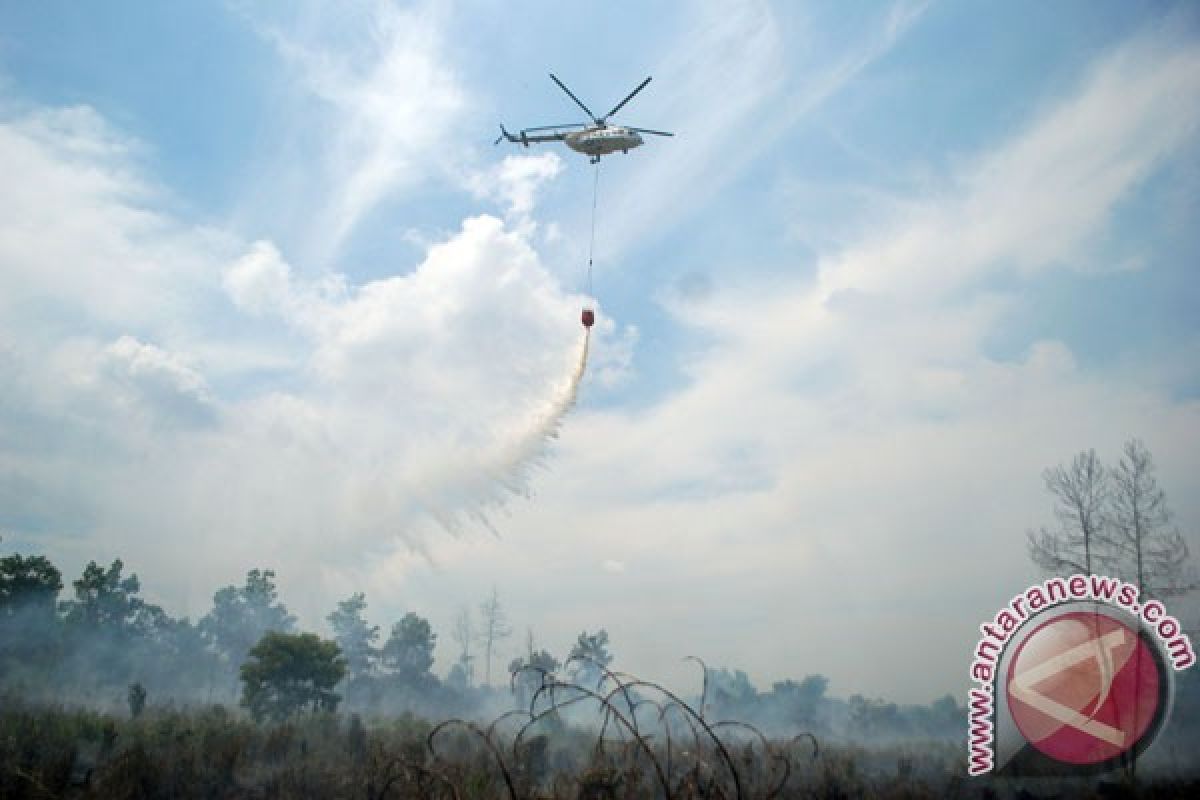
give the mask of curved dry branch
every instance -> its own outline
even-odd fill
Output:
[[[806,737],[811,740],[813,749],[812,754],[812,758],[815,760],[819,755],[819,746],[817,738],[810,732],[803,732],[793,737],[790,741],[790,743],[796,743]]]
[[[532,714],[530,719],[518,732],[513,741],[514,758],[518,751],[519,745],[527,730],[543,719],[557,712],[558,710],[582,701],[590,699],[585,693],[559,703],[555,698],[554,689],[559,685],[556,681],[554,684],[548,684],[542,687],[537,691],[531,704],[531,708],[540,694],[544,691],[550,695],[550,707],[540,713]],[[578,688],[571,684],[561,684],[566,688]]]
[[[490,738],[495,733],[495,729],[505,720],[514,716],[518,716],[533,717],[530,712],[520,709],[516,709],[505,712],[491,722],[486,730],[486,736]]]
[[[657,777],[665,795],[669,799],[672,795],[669,783],[659,760],[646,740],[637,730],[636,726],[611,703],[609,697],[598,693],[578,684],[555,681],[554,683],[539,690],[535,697],[543,690],[550,691],[553,702],[553,689],[558,688],[567,688],[579,693],[578,696],[562,703],[554,703],[550,709],[537,716],[523,727],[514,743],[514,753],[520,739],[528,728],[541,717],[567,705],[589,698],[598,702],[606,711],[606,723],[610,716],[622,725],[631,735],[641,750],[647,755],[654,767]]]
[[[564,670],[574,661],[589,663],[601,671],[603,678],[595,688],[598,693],[606,680],[611,680],[621,692],[632,717],[634,734],[638,736],[637,721],[633,712],[634,704],[629,694],[626,683],[622,683],[621,676],[636,679],[635,677],[613,671],[603,664],[588,656],[580,654],[568,657],[564,665]]]
[[[421,775],[434,778],[445,784],[449,789],[454,800],[461,800],[461,795],[455,783],[446,775],[438,771],[417,763],[408,761],[404,761],[403,766],[408,769]],[[383,800],[387,790],[391,786],[385,786],[384,791],[380,793],[379,800]]]
[[[669,698],[687,714],[697,720],[713,742],[725,763],[732,777],[736,796],[740,800],[743,796],[741,781],[736,765],[722,742],[705,720],[701,717],[685,702],[672,692],[659,684],[650,681],[639,680],[628,683],[629,688],[644,686],[659,692]]]
[[[714,731],[722,727],[739,728],[753,733],[759,740],[763,748],[764,758],[768,758],[774,761],[782,761],[784,766],[782,777],[768,792],[766,796],[769,799],[777,796],[782,790],[790,775],[790,760],[784,752],[777,752],[772,748],[769,740],[755,725],[739,720],[724,720],[711,724]],[[771,765],[768,781],[775,771],[775,767]]]
[[[705,662],[699,656],[690,655],[683,657],[683,661],[691,660],[696,662],[701,666],[703,675],[702,689],[702,693],[699,712],[702,719],[706,711],[709,680],[709,670]]]
[[[427,738],[426,745],[433,759],[439,760],[434,744],[435,737],[448,726],[457,725],[464,727],[482,739],[484,743],[495,759],[501,772],[511,800],[519,800],[509,771],[502,754],[487,734],[472,722],[456,718],[451,718],[440,723],[432,729]]]

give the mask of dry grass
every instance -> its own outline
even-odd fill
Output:
[[[664,687],[608,671],[595,690],[546,677],[526,708],[486,724],[451,719],[435,726],[410,716],[362,721],[358,716],[314,715],[264,727],[218,706],[189,711],[150,708],[137,719],[121,719],[88,711],[0,704],[0,798],[211,799],[354,798],[360,800],[511,798],[630,800],[637,798],[940,798],[1135,796],[1100,792],[1095,782],[1017,785],[1008,781],[966,779],[963,749],[945,741],[874,746],[820,741],[808,734],[788,740],[770,739],[745,722],[707,720]],[[1158,781],[1142,787],[1137,797],[1200,797],[1200,783]]]

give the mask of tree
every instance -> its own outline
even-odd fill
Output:
[[[1109,473],[1092,449],[1077,455],[1068,467],[1061,465],[1044,471],[1043,478],[1047,489],[1055,498],[1054,511],[1059,523],[1059,529],[1052,531],[1042,528],[1039,534],[1028,533],[1028,549],[1033,561],[1047,571],[1055,574],[1092,573],[1097,554],[1095,550],[1100,541],[1110,494]]]
[[[446,678],[446,685],[452,689],[459,692],[464,692],[469,689],[470,685],[466,671],[461,663],[456,663],[451,666]]]
[[[514,689],[519,707],[524,707],[543,684],[545,676],[554,674],[561,666],[560,662],[546,650],[534,651],[530,640],[528,647],[529,651],[525,657],[513,659],[509,665],[509,673],[516,675]]]
[[[750,681],[748,676],[743,670],[737,669],[732,672],[725,668],[707,669],[708,694],[707,699],[714,715],[729,718],[744,718],[754,714],[759,703],[759,693]]]
[[[139,682],[134,682],[128,688],[127,698],[131,717],[135,719],[141,716],[144,710],[147,698],[147,692],[143,685]]]
[[[436,641],[436,634],[432,632],[431,623],[410,611],[392,628],[391,633],[382,650],[382,661],[397,683],[404,688],[422,690],[431,687],[436,680],[430,671],[434,661],[433,653]]]
[[[59,604],[63,615],[63,656],[56,668],[60,680],[74,682],[83,691],[94,691],[106,686],[124,685],[160,663],[159,641],[171,624],[169,616],[158,606],[148,603],[140,597],[140,583],[136,574],[123,577],[124,564],[116,558],[107,569],[92,561],[86,566],[80,578],[72,582],[74,597]]]
[[[58,593],[62,588],[61,573],[49,560],[42,556],[23,557],[19,553],[0,559],[0,616],[11,616],[29,609],[39,609],[48,616],[53,614]]]
[[[119,636],[148,632],[155,628],[163,616],[162,610],[137,596],[140,592],[140,583],[136,574],[122,579],[123,562],[116,558],[107,570],[90,561],[80,579],[72,582],[75,598],[61,603],[67,624],[92,632]]]
[[[1152,456],[1141,440],[1131,439],[1124,445],[1122,458],[1112,473],[1111,510],[1105,538],[1122,577],[1135,582],[1142,596],[1161,598],[1180,595],[1198,587],[1190,567],[1188,546],[1179,530],[1170,526],[1172,514],[1167,505],[1165,492],[1158,486]]]
[[[7,661],[24,669],[40,670],[54,661],[58,630],[56,611],[57,596],[62,587],[61,573],[49,560],[41,556],[24,557],[17,554],[0,559],[0,673],[9,672]]]
[[[581,633],[570,651],[566,663],[570,666],[573,680],[590,688],[598,685],[602,677],[602,668],[606,668],[614,658],[608,650],[609,637],[606,629],[601,629],[594,634],[589,634],[585,631]]]
[[[847,733],[860,738],[871,738],[881,736],[904,736],[911,733],[908,721],[901,715],[899,707],[894,703],[890,703],[878,698],[867,698],[859,694],[853,694],[847,701],[848,712]]]
[[[774,683],[767,704],[768,708],[781,708],[787,721],[809,731],[824,725],[824,707],[826,703],[825,695],[829,681],[825,676],[817,674],[807,676],[798,683],[790,680]]]
[[[347,664],[348,693],[360,694],[373,675],[379,654],[374,642],[379,638],[379,626],[369,626],[363,614],[366,607],[365,595],[360,592],[339,603],[337,609],[326,617],[334,629],[334,638],[339,646]]]
[[[200,701],[211,702],[212,679],[221,665],[221,657],[212,650],[199,625],[192,624],[187,618],[175,620],[165,616],[154,637],[154,653],[143,660],[143,670],[154,670],[145,676],[153,689],[156,685],[159,693],[170,692],[177,699],[191,698]]]
[[[481,630],[479,634],[479,639],[484,648],[485,662],[485,684],[490,685],[490,669],[494,650],[501,640],[508,638],[513,632],[507,621],[507,617],[499,601],[497,588],[493,587],[492,595],[480,605]]]
[[[301,711],[335,711],[341,697],[332,690],[345,674],[346,664],[335,642],[321,639],[312,633],[291,634],[278,632],[268,632],[250,649],[247,661],[241,665],[240,674],[243,685],[242,705],[248,709],[257,722],[264,719],[281,720]]]
[[[461,670],[461,677],[465,687],[469,687],[473,684],[474,674],[474,657],[471,653],[471,647],[474,642],[475,635],[470,613],[466,608],[461,608],[453,626],[452,637],[459,646],[460,650],[456,665]]]
[[[294,629],[295,619],[282,604],[278,603],[273,571],[254,569],[247,573],[244,587],[227,586],[215,592],[213,609],[200,621],[199,626],[207,638],[232,666],[240,665],[246,658],[250,650],[268,632],[288,633]]]
[[[1029,534],[1029,552],[1033,561],[1053,574],[1089,573],[1103,570],[1135,583],[1144,597],[1162,597],[1178,595],[1198,587],[1190,566],[1188,546],[1181,533],[1170,525],[1171,517],[1164,491],[1157,485],[1152,456],[1143,443],[1133,438],[1126,443],[1116,469],[1106,468],[1091,450],[1078,454],[1069,467],[1059,466],[1044,473],[1047,489],[1056,497],[1055,512],[1060,522],[1058,531],[1041,530],[1040,535]]]

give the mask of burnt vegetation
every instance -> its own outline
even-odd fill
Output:
[[[453,637],[458,655],[444,680],[432,672],[437,635],[428,621],[411,611],[392,625],[386,638],[365,620],[366,598],[356,593],[329,613],[332,639],[297,630],[295,618],[280,601],[271,570],[250,570],[243,584],[216,590],[211,610],[196,622],[174,618],[141,596],[141,582],[119,559],[106,566],[89,562],[64,598],[62,573],[45,557],[14,554],[0,559],[0,797],[207,798],[277,797],[458,798],[778,797],[906,792],[916,786],[929,797],[961,779],[959,740],[965,727],[964,710],[949,695],[928,706],[901,707],[878,699],[829,697],[823,675],[779,682],[761,693],[741,670],[711,669],[695,657],[704,685],[699,697],[686,698],[659,684],[615,670],[607,631],[581,632],[561,661],[527,635],[523,655],[508,663],[506,686],[475,681],[475,652],[490,662],[510,632],[495,589],[480,607],[477,623],[463,610]]]
[[[462,608],[450,633],[451,666],[444,678],[433,673],[438,636],[427,619],[409,611],[386,629],[367,623],[365,594],[352,594],[327,616],[332,637],[297,630],[297,620],[279,599],[272,570],[251,569],[242,584],[218,589],[208,612],[198,620],[176,619],[141,596],[141,583],[119,559],[106,566],[90,562],[65,594],[61,571],[43,555],[0,557],[0,798],[580,798],[847,798],[1200,796],[1200,670],[1177,674],[1170,724],[1132,773],[1064,779],[966,778],[966,710],[952,695],[909,707],[866,696],[832,697],[827,677],[815,673],[759,690],[742,670],[711,667],[693,655],[701,689],[691,695],[616,669],[607,630],[582,631],[560,659],[526,634],[521,656],[496,663],[513,631],[494,587],[474,615]],[[1029,535],[1032,560],[1050,572],[1100,566],[1135,581],[1146,595],[1184,599],[1196,583],[1183,538],[1173,526],[1147,450],[1132,441],[1115,469],[1104,468],[1090,451],[1045,475],[1060,527]]]

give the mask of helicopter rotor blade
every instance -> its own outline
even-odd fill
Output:
[[[582,102],[552,73],[549,73],[551,78],[580,108],[584,110],[591,119],[598,124],[602,124],[602,121],[595,116]]]
[[[650,129],[626,126],[630,130],[642,133],[664,136],[674,136],[674,133]]]
[[[653,78],[649,76],[631,92],[607,114],[602,119],[602,121],[614,115],[647,85]]]
[[[588,127],[586,123],[568,123],[570,124],[552,125],[532,127],[523,129],[524,131],[529,132],[545,130],[549,130],[573,128],[584,128]]]

